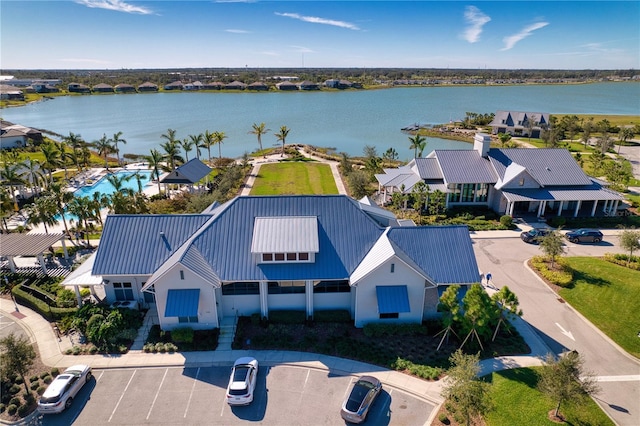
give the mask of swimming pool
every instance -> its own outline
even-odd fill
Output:
[[[100,193],[103,195],[111,195],[115,190],[114,186],[109,181],[106,176],[104,176],[94,184],[90,186],[82,186],[74,192],[74,196],[79,197],[91,197],[96,193]],[[123,188],[127,188],[136,191],[138,190],[138,180],[134,175],[139,173],[141,185],[143,189],[151,179],[152,171],[148,170],[139,170],[137,171],[119,171],[114,174],[119,178],[130,177],[129,179],[123,182]]]

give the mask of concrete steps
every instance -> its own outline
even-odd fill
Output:
[[[220,333],[218,342],[218,346],[216,350],[232,350],[231,345],[234,339],[235,335],[237,320],[236,322],[236,317],[223,317],[223,318],[220,324]]]

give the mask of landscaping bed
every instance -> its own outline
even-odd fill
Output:
[[[143,348],[144,351],[150,353],[156,353],[192,351],[211,351],[216,349],[218,345],[219,329],[199,330],[195,330],[186,327],[173,330],[174,331],[162,331],[159,325],[154,325],[151,329],[146,342]]]

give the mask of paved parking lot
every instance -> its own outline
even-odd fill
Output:
[[[94,379],[86,385],[77,396],[71,408],[62,414],[44,416],[42,425],[143,425],[147,424],[178,425],[229,425],[257,422],[264,425],[328,425],[345,424],[339,413],[341,405],[354,380],[353,376],[335,375],[323,370],[287,365],[260,366],[254,402],[246,407],[230,407],[226,402],[225,393],[231,367],[205,367],[197,368],[171,367],[94,370]],[[372,407],[366,425],[425,425],[435,406],[431,403],[383,384],[383,391]]]

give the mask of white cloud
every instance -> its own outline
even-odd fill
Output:
[[[246,30],[236,29],[227,29],[223,31],[225,31],[230,33],[241,34],[247,34],[250,32]]]
[[[305,16],[294,13],[281,13],[275,12],[276,15],[290,18],[300,20],[304,22],[316,23],[319,24],[335,26],[348,29],[355,30],[360,30],[360,28],[354,24],[347,22],[328,19],[323,18],[319,17]]]
[[[144,7],[132,5],[120,0],[75,0],[76,3],[84,5],[90,8],[97,8],[104,9],[121,12],[136,14],[153,14],[152,10]]]
[[[533,31],[538,30],[550,24],[547,22],[539,22],[530,25],[522,29],[519,33],[503,38],[505,46],[501,51],[509,50],[514,47],[517,43],[528,36],[532,35]]]
[[[463,38],[470,43],[474,43],[478,41],[484,25],[488,23],[491,19],[489,16],[484,14],[481,10],[474,6],[466,6],[464,16],[465,20],[468,25],[462,35]]]

